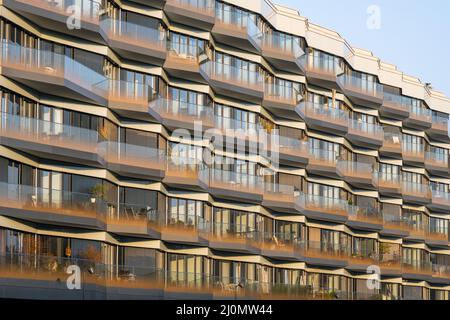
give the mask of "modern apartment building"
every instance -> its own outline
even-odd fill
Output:
[[[369,52],[351,47],[338,33],[313,24],[296,11],[262,0],[0,0],[1,62],[0,89],[0,297],[14,298],[123,299],[133,298],[268,299],[403,299],[448,300],[450,296],[450,182],[448,121],[450,110],[450,99],[414,78],[379,60]],[[80,274],[80,285],[70,276]],[[374,270],[381,283],[374,282]]]

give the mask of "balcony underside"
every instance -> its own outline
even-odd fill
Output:
[[[284,148],[280,147],[279,154],[279,159],[281,164],[284,165],[294,167],[301,167],[303,168],[308,164],[309,160],[309,155],[304,152],[303,152],[296,150]]]
[[[409,117],[409,110],[406,108],[400,105],[393,103],[387,102],[385,101],[379,110],[380,115],[383,117],[389,118],[397,120],[403,120]]]
[[[425,131],[431,139],[434,140],[445,143],[449,143],[450,141],[448,130],[449,129],[444,126],[438,126],[434,124],[431,125],[433,126],[429,129]]]
[[[431,203],[431,196],[428,196],[424,194],[421,194],[405,193],[403,190],[402,195],[403,201],[414,204],[421,205],[427,205]]]
[[[134,237],[141,237],[151,239],[161,239],[161,234],[160,229],[155,226],[144,221],[137,221],[129,220],[131,221],[115,220],[109,220],[108,218],[107,229],[108,232],[120,235]]]
[[[380,232],[380,236],[381,235],[389,237],[401,238],[405,238],[409,236],[409,232],[402,227],[400,226],[383,224],[383,228]]]
[[[349,129],[349,131],[346,137],[353,145],[365,148],[377,149],[381,147],[383,144],[383,139],[378,137],[375,135],[365,134]]]
[[[208,188],[208,191],[213,197],[223,199],[242,202],[243,201],[247,203],[260,203],[263,199],[262,192],[253,191],[249,190],[241,189],[242,190],[236,189],[232,189],[232,186],[227,186],[227,183],[211,183]]]
[[[135,102],[132,98],[128,99],[124,98],[124,99],[109,98],[107,104],[110,109],[116,113],[121,117],[126,118],[137,120],[154,121],[154,117],[151,116],[149,112],[149,104],[146,102]]]
[[[426,119],[426,117],[423,117],[410,115],[410,117],[404,120],[403,121],[403,126],[411,128],[417,130],[426,130],[430,129],[432,125],[431,121]]]
[[[161,114],[157,112],[154,108],[150,107],[149,110],[149,114],[158,122],[162,124],[170,130],[176,130],[181,128],[189,130],[194,131],[195,127],[195,122],[201,123],[201,127],[203,131],[214,128],[214,125],[212,119],[208,119],[206,116],[202,119],[197,118],[182,114],[173,113],[165,113]]]
[[[179,172],[167,170],[163,179],[163,183],[170,187],[199,191],[204,191],[207,186],[202,182],[197,174],[185,174],[181,171]]]
[[[186,59],[174,57],[169,54],[165,62],[163,67],[166,72],[172,77],[207,84],[207,82],[204,77],[201,76],[200,71],[200,66],[198,61],[193,59],[193,60]]]
[[[338,256],[334,256],[330,254],[319,252],[309,251],[307,252],[303,252],[303,256],[304,256],[302,260],[306,262],[308,265],[315,266],[330,267],[336,269],[341,268],[345,268],[348,264],[347,259],[343,257]]]
[[[264,58],[273,66],[278,70],[295,74],[302,75],[304,74],[299,59],[294,56],[293,54],[287,53],[282,52],[279,48],[271,48],[263,45],[262,50],[262,57]]]
[[[389,145],[391,144],[383,144],[379,150],[379,154],[382,156],[390,158],[402,160],[402,150],[401,145],[395,144]]]
[[[354,104],[374,109],[378,109],[382,106],[383,102],[383,98],[376,97],[371,95],[367,95],[358,91],[359,90],[351,90],[353,89],[346,87],[342,87],[344,88],[341,88],[344,93]]]
[[[338,169],[338,175],[346,182],[352,186],[356,188],[375,190],[378,189],[378,185],[374,179],[373,179],[371,174],[360,174],[354,173],[340,172]]]
[[[442,199],[438,199],[440,198],[433,196],[435,197],[432,197],[431,203],[427,204],[427,208],[432,211],[442,213],[449,213],[450,211],[450,200]]]
[[[336,74],[323,72],[317,70],[305,69],[304,72],[309,84],[320,87],[332,90],[337,90],[339,89],[338,82],[337,84],[338,77]]]
[[[449,167],[444,163],[431,161],[429,160],[425,160],[425,169],[430,173],[433,175],[446,178],[450,176]]]
[[[425,155],[423,154],[417,154],[405,152],[402,152],[402,153],[403,164],[406,166],[412,166],[423,167],[423,166],[425,162]]]
[[[185,25],[192,26],[198,29],[209,31],[212,29],[215,23],[215,12],[213,7],[211,10],[203,10],[199,8],[188,6],[179,5],[176,1],[172,1],[168,0],[164,7],[164,13],[168,16],[169,20]]]
[[[100,105],[106,105],[106,100],[100,95],[95,92],[91,89],[89,90],[65,78],[63,74],[57,74],[52,70],[47,73],[47,70],[42,68],[36,69],[27,68],[23,66],[15,66],[7,65],[2,67],[2,74],[41,93],[49,95],[59,96],[68,99],[77,100],[88,103],[92,103]]]
[[[128,163],[124,161],[109,161],[107,165],[108,170],[113,172],[124,177],[129,177],[139,179],[146,179],[154,181],[160,181],[164,178],[165,174],[165,169],[160,166],[151,164],[152,163],[147,162],[147,164],[143,163],[139,164]]]
[[[306,169],[310,174],[315,175],[328,177],[337,178],[339,177],[337,173],[336,164],[336,163],[317,160],[311,158],[306,168]]]
[[[265,108],[278,117],[293,120],[297,120],[301,119],[295,109],[297,104],[291,100],[287,100],[272,98],[268,95],[264,95],[264,100],[263,98],[262,104]]]
[[[360,220],[348,220],[346,223],[347,226],[353,229],[363,230],[368,231],[381,231],[383,228],[383,222],[381,221],[369,220],[365,221],[362,219]]]
[[[292,196],[276,194],[276,193],[271,194],[265,192],[262,204],[265,207],[276,212],[288,213],[291,214],[300,214],[301,208],[295,201],[293,195]]]
[[[2,215],[8,216],[14,218],[29,221],[36,223],[78,228],[83,228],[97,230],[106,230],[106,224],[104,221],[100,221],[94,211],[90,212],[84,212],[81,208],[63,209],[50,209],[42,207],[38,204],[34,205],[31,198],[28,202],[24,200],[14,203],[8,200],[4,201],[2,200],[0,204],[0,208]]]
[[[400,184],[396,184],[385,182],[379,181],[378,184],[378,190],[381,195],[392,197],[401,197],[401,186]]]
[[[260,253],[262,256],[274,259],[286,261],[300,261],[301,257],[299,253],[295,250],[293,246],[286,244],[262,244],[261,246]]]
[[[35,140],[22,138],[18,135],[6,136],[3,131],[0,135],[0,144],[22,151],[43,159],[50,159],[64,162],[77,163],[81,163],[92,166],[98,167],[106,165],[104,159],[99,155],[97,146],[80,146],[75,143],[71,143],[69,138],[66,140],[61,141],[56,138],[49,137],[48,142],[41,138],[36,137]]]
[[[248,34],[247,28],[243,27],[242,28],[231,24],[221,23],[220,21],[216,20],[215,24],[212,29],[211,32],[216,41],[225,44],[232,44],[232,46],[242,50],[247,51],[258,54],[261,50],[259,44],[250,36]]]
[[[259,104],[262,102],[264,94],[262,86],[258,88],[254,88],[247,86],[238,84],[236,81],[227,81],[219,78],[211,77],[202,70],[201,69],[201,73],[203,77],[217,94],[237,99]]]
[[[226,236],[222,237],[218,236],[212,236],[209,240],[209,248],[216,250],[223,251],[228,251],[247,254],[259,254],[260,250],[256,244],[249,240],[230,237]]]
[[[306,217],[310,219],[317,220],[327,221],[339,223],[345,223],[348,219],[347,212],[337,209],[329,209],[322,207],[319,205],[315,206],[311,206],[307,205],[300,210]]]
[[[166,0],[150,0],[152,1],[146,0],[127,0],[127,1],[136,3],[144,5],[153,7],[159,9],[163,9],[166,3]]]
[[[348,123],[345,121],[335,121],[330,117],[317,115],[303,114],[299,109],[299,107],[296,108],[297,113],[301,116],[306,123],[308,127],[314,130],[330,133],[341,136],[345,136],[348,131]]]
[[[37,5],[38,4],[27,3],[23,0],[21,2],[14,0],[4,0],[5,6],[18,13],[42,28],[50,30],[55,30],[73,37],[74,36],[98,43],[102,44],[106,43],[100,34],[100,28],[99,21],[85,19],[81,18],[79,22],[79,26],[72,25],[70,30],[68,26],[72,18],[72,14],[66,14]],[[48,6],[52,3],[50,1],[46,1]]]
[[[203,246],[208,246],[208,242],[205,238],[201,237],[200,233],[196,230],[192,228],[192,230],[186,229],[181,229],[169,227],[165,227],[161,229],[161,240],[166,241],[172,243],[180,243],[192,245]]]

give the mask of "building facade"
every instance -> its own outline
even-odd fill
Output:
[[[98,299],[163,298],[342,299],[402,299],[449,300],[450,290],[450,250],[449,246],[450,188],[448,119],[450,99],[364,50],[353,48],[335,32],[313,24],[293,10],[262,0],[247,1],[239,0],[0,0],[1,62],[0,191],[0,297]]]

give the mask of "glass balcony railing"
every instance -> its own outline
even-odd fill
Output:
[[[159,29],[151,26],[147,26],[117,19],[105,18],[100,23],[101,29],[109,39],[127,44],[145,48],[150,48],[157,51],[165,52],[167,47],[167,39],[165,31]]]
[[[233,85],[258,91],[263,92],[264,88],[263,78],[261,73],[244,69],[238,68],[233,66],[212,61],[207,61],[201,65],[201,70],[211,79],[217,81],[229,83]]]
[[[308,141],[305,141],[294,138],[284,136],[280,136],[278,137],[279,143],[279,153],[283,154],[298,155],[304,156],[306,159],[309,155],[309,145]]]
[[[294,107],[298,104],[298,102],[302,100],[302,95],[296,89],[291,86],[287,86],[273,83],[267,83],[266,81],[264,88],[265,88],[264,95],[264,100],[282,104],[286,104],[291,105]]]
[[[393,189],[399,192],[400,190],[402,178],[400,174],[396,174],[383,172],[378,172],[378,185],[380,189]]]
[[[334,168],[337,164],[337,160],[338,156],[336,152],[324,149],[314,148],[310,148],[309,150],[310,156],[310,160],[311,160],[315,163],[322,163],[325,165],[330,166],[334,166]]]
[[[380,83],[364,80],[358,77],[346,74],[345,75],[340,76],[338,81],[342,88],[351,91],[367,96],[372,97],[379,99],[383,99],[384,94],[383,93],[383,87]]]
[[[375,207],[369,207],[349,205],[348,215],[349,217],[349,221],[361,222],[366,223],[382,224],[383,222],[383,217],[379,209]]]
[[[446,206],[450,207],[450,193],[436,190],[433,190],[431,191],[432,195],[432,202],[433,204],[437,204],[442,206]]]
[[[67,217],[89,218],[98,221],[104,221],[109,209],[107,202],[93,194],[80,193],[68,191],[50,189],[32,186],[0,182],[0,204],[3,208],[30,211],[36,214],[41,214],[44,216],[51,214],[56,216]],[[56,218],[48,218],[53,220]]]
[[[384,137],[383,144],[381,150],[382,151],[390,153],[394,153],[399,154],[402,152],[402,134],[400,133],[396,133],[392,132],[384,131]]]
[[[342,199],[326,197],[318,195],[308,194],[301,194],[302,199],[301,200],[305,209],[310,211],[325,212],[333,215],[344,216],[348,216],[348,201]]]
[[[162,121],[168,121],[175,122],[178,124],[183,123],[187,125],[192,125],[195,121],[200,123],[205,127],[213,127],[214,123],[214,119],[213,108],[208,105],[204,105],[194,104],[186,102],[159,97],[150,104],[151,111],[155,112]]]
[[[315,54],[307,53],[300,58],[301,64],[305,72],[319,76],[330,76],[335,77],[344,72],[340,65],[338,58],[332,56],[319,54]]]
[[[449,166],[449,154],[447,153],[440,153],[431,151],[427,151],[425,154],[425,164],[428,165],[435,167],[439,167],[446,171],[448,170]]]
[[[414,105],[408,104],[408,106],[410,113],[410,117],[413,118],[421,119],[422,121],[431,122],[432,120],[432,114],[431,110],[423,106]]]
[[[206,59],[206,55],[203,49],[197,46],[177,43],[170,41],[168,43],[168,59],[175,59],[180,62],[188,64],[194,64],[199,65],[201,55],[204,54]]]
[[[266,201],[286,203],[288,205],[301,204],[301,195],[300,191],[293,186],[280,184],[276,183],[264,183],[264,200]]]
[[[374,183],[377,179],[377,176],[373,164],[365,163],[354,161],[347,161],[339,160],[337,163],[337,169],[340,174],[344,177],[351,178],[363,179],[371,181],[374,180]]]
[[[0,113],[0,135],[7,138],[39,144],[46,144],[52,147],[57,147],[68,148],[76,150],[80,150],[96,153],[97,145],[99,141],[99,136],[97,131],[43,120],[4,113]]]
[[[310,102],[301,102],[298,106],[298,110],[302,118],[308,120],[308,118],[312,120],[321,121],[325,124],[323,125],[327,127],[327,123],[331,123],[338,124],[345,127],[348,127],[348,122],[349,120],[347,112],[342,110],[330,107],[324,104],[318,104]]]
[[[407,161],[421,162],[422,164],[425,160],[425,146],[422,144],[416,144],[406,143],[404,140],[402,143],[402,151],[403,159]]]
[[[263,182],[262,177],[243,173],[238,173],[233,171],[229,171],[217,169],[210,169],[208,170],[202,170],[200,174],[200,180],[207,184],[210,188],[221,189],[239,192],[245,197],[246,193],[263,195]]]
[[[232,31],[237,31],[242,32],[250,39],[255,43],[258,48],[262,47],[261,46],[261,31],[254,21],[247,15],[237,11],[233,11],[221,9],[220,7],[216,7],[216,27],[218,24]]]
[[[94,85],[96,91],[100,92],[103,97],[108,100],[111,107],[122,109],[127,109],[134,112],[138,106],[141,112],[147,112],[149,103],[153,98],[154,100],[156,94],[152,87],[146,84],[128,81],[120,80],[107,79]]]
[[[383,141],[384,137],[384,132],[383,127],[377,124],[374,124],[368,123],[354,119],[349,119],[349,133],[356,135],[364,136],[365,137],[378,140]]]
[[[265,53],[269,52],[276,55],[283,56],[296,60],[305,54],[301,47],[300,42],[296,39],[291,38],[287,38],[278,34],[270,33],[264,33],[262,37],[262,48]]]
[[[441,131],[448,134],[448,128],[449,118],[440,116],[441,115],[432,114],[432,129]]]
[[[383,95],[383,108],[386,109],[385,112],[390,114],[390,115],[394,114],[399,115],[401,115],[401,118],[407,117],[409,110],[408,106],[405,104],[405,100],[403,96],[396,94],[395,94],[388,92],[384,92]]]
[[[49,77],[54,80],[61,81],[66,80],[71,82],[90,92],[96,92],[94,85],[102,82],[107,78],[68,56],[49,51],[25,47],[7,41],[2,41],[2,67],[20,71],[25,74],[27,74],[34,79],[36,76],[41,77]],[[56,94],[51,86],[51,94]]]
[[[431,191],[429,185],[403,180],[402,183],[402,194],[405,195],[417,197],[425,199],[431,199]]]
[[[383,225],[385,229],[397,230],[400,231],[404,232],[408,234],[410,229],[404,219],[400,215],[383,212]]]
[[[425,274],[428,275],[432,273],[432,266],[430,261],[424,260],[420,260],[408,259],[405,257],[403,257],[402,262],[402,271],[405,273],[421,274]]]
[[[167,3],[175,7],[186,10],[203,14],[210,16],[214,16],[215,12],[215,0],[166,0]]]
[[[350,252],[350,247],[345,244],[323,241],[316,241],[306,240],[298,242],[298,247],[303,254],[308,257],[312,258],[339,259],[345,259],[349,256]]]

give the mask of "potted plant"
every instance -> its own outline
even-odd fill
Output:
[[[100,183],[91,188],[90,192],[92,196],[91,199],[91,203],[95,204],[97,199],[101,199],[102,200],[106,197],[107,189],[103,184]]]

